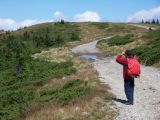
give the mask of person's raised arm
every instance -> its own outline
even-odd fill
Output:
[[[124,52],[123,52],[117,56],[116,61],[117,62],[120,64],[125,65],[127,65],[127,60],[124,56]]]

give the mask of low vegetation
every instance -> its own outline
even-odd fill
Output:
[[[133,34],[119,35],[115,36],[109,39],[106,39],[99,41],[97,47],[101,49],[104,53],[104,54],[108,56],[115,55],[116,55],[121,52],[127,49],[132,49],[135,54],[136,54],[138,58],[143,64],[147,65],[151,65],[160,66],[160,53],[159,55],[160,48],[159,43],[160,45],[160,36],[159,38],[160,31],[158,25],[156,26],[157,27],[153,26],[158,29],[157,30],[149,31],[142,31],[140,28],[138,31],[136,27],[137,32],[132,32],[135,30],[133,29],[127,29],[131,31],[128,33],[132,33]],[[125,27],[124,25],[123,27]],[[112,27],[111,29],[113,29]],[[137,33],[138,32],[140,33]]]
[[[84,37],[80,37],[81,32],[79,28],[79,24],[69,23],[62,21],[58,23],[48,23],[40,25],[36,25],[31,27],[26,27],[13,32],[8,32],[0,35],[0,56],[1,54],[0,63],[0,119],[5,120],[30,119],[36,120],[52,119],[56,120],[63,119],[98,119],[102,118],[111,119],[116,115],[115,110],[107,106],[114,104],[111,101],[113,95],[107,91],[109,89],[108,86],[103,86],[99,81],[96,72],[91,69],[89,65],[86,65],[83,61],[78,58],[75,58],[70,52],[69,48],[63,47],[70,42],[73,42],[81,39]],[[100,32],[97,36],[102,34]]]
[[[132,34],[127,34],[129,35],[121,36],[115,36],[109,39],[105,39],[99,42],[99,43],[103,42],[101,43],[105,43],[109,45],[110,46],[123,45],[125,45],[126,44],[134,41],[133,37],[135,36]]]
[[[98,48],[102,50],[104,54],[108,56],[112,56],[118,54],[118,53],[123,51],[128,48],[132,48],[136,45],[138,44],[142,44],[140,40],[137,39],[137,36],[136,36],[132,34],[129,34],[125,35],[120,35],[114,36],[108,39],[107,38],[105,39],[100,40],[97,45]]]
[[[102,23],[98,22],[94,22],[96,23],[91,23],[91,25],[93,25],[97,27],[97,28],[102,30],[108,28],[110,25],[110,23],[107,23],[103,22],[105,23],[101,22]]]
[[[47,23],[43,28],[37,27],[39,28],[24,28],[23,30],[19,30],[15,32],[8,32],[5,34],[1,34],[0,39],[0,56],[1,54],[0,63],[0,93],[1,91],[0,98],[0,119],[4,119],[9,120],[17,119],[25,110],[29,106],[38,102],[36,101],[40,101],[41,97],[38,97],[37,89],[45,84],[48,80],[59,77],[67,76],[72,74],[76,72],[76,68],[72,66],[74,65],[72,61],[67,61],[56,63],[58,62],[52,62],[44,60],[31,58],[33,54],[51,46],[60,46],[68,42],[72,41],[79,40],[79,31],[77,26],[67,23],[64,24],[58,23],[54,24],[50,24],[50,27]]]
[[[55,99],[56,100],[64,104],[65,104],[71,100],[71,99],[75,97],[79,97],[84,95],[90,92],[91,90],[92,89],[88,87],[85,83],[85,82],[79,79],[75,79],[77,80],[71,80],[66,83],[60,87],[59,85],[57,88],[55,87],[51,89],[45,90],[47,89],[40,91],[40,101],[47,101]]]
[[[25,119],[28,120],[39,120],[52,119],[56,120],[65,119],[75,119],[79,120],[83,119],[90,120],[99,118],[104,119],[112,119],[116,114],[115,110],[109,106],[115,107],[113,106],[115,106],[112,102],[113,94],[108,91],[109,87],[105,85],[102,85],[98,79],[98,75],[96,71],[94,71],[92,67],[90,65],[86,64],[84,60],[79,58],[80,57],[73,57],[72,59],[74,62],[74,67],[76,68],[77,72],[74,74],[60,78],[56,78],[49,81],[45,85],[38,89],[38,92],[41,100],[43,104],[41,105],[29,108],[25,113]],[[45,51],[45,54],[42,53],[37,56],[38,58],[42,56],[50,61],[54,60],[54,53],[49,58],[50,54],[50,49],[49,51]],[[60,46],[58,50],[60,49],[62,53],[65,53],[67,49],[66,47],[62,48]],[[56,59],[58,62],[58,59],[62,60],[62,58],[56,55],[57,59]],[[67,56],[63,58],[66,60]],[[71,53],[67,54],[70,56]],[[52,48],[55,50],[57,49]],[[105,107],[105,109],[102,108]]]
[[[52,63],[44,61],[38,60],[32,60],[34,61],[30,61],[24,68],[23,74],[17,76],[11,71],[13,70],[2,70],[0,76],[1,76],[0,89],[1,94],[0,97],[0,118],[3,119],[11,120],[15,119],[24,111],[27,106],[32,104],[40,98],[36,92],[36,88],[39,87],[43,86],[44,83],[48,81],[45,80],[48,80],[52,78],[70,75],[76,71],[76,69],[72,67],[73,64],[69,62],[63,63]]]
[[[143,36],[143,39],[146,40],[146,43],[140,46],[134,48],[133,51],[138,57],[140,61],[146,65],[160,64],[158,63],[160,63],[160,38],[159,34],[160,36],[160,30],[154,30],[156,31],[151,31],[150,33],[145,36]]]
[[[81,31],[80,32],[80,37],[82,41],[80,42],[84,43],[92,41],[96,39],[103,38],[105,35],[106,37],[106,31],[105,27],[109,26],[108,25],[109,24],[107,23],[95,23],[87,22],[85,23],[78,23],[79,27]],[[106,24],[107,24],[106,26],[105,24]]]
[[[55,47],[51,48],[47,50],[45,50],[40,53],[37,53],[31,56],[34,56],[32,57],[36,59],[37,58],[53,62],[57,62],[59,63],[61,62],[72,61],[74,57],[72,53],[71,54],[71,50],[67,47]]]

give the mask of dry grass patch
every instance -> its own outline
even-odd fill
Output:
[[[130,38],[134,40],[133,41],[126,44],[118,45],[111,45],[107,44],[109,43],[108,39],[104,39],[98,42],[97,46],[104,54],[108,56],[112,56],[116,55],[121,52],[126,50],[127,49],[132,49],[141,45],[145,43],[146,43],[146,42],[143,37],[143,35],[144,37],[146,33],[148,33],[147,31],[141,28],[134,27],[134,26],[124,24],[126,25],[122,26],[126,29],[128,28],[129,31],[130,29],[129,35],[127,32],[122,34],[123,33],[114,34],[114,36],[112,37],[121,36],[133,35],[133,38]],[[124,38],[120,39],[123,40],[123,39]],[[110,39],[112,39],[111,37]]]
[[[49,81],[43,86],[37,89],[37,93],[44,89],[49,89],[63,86],[66,83],[74,79],[79,79],[84,81],[84,86],[91,88],[91,91],[87,94],[83,96],[79,97],[75,97],[70,101],[66,104],[62,104],[58,102],[54,101],[37,106],[28,109],[25,115],[25,120],[91,120],[95,119],[104,120],[112,120],[116,115],[116,106],[113,104],[112,99],[114,97],[112,93],[111,94],[110,89],[108,86],[101,83],[100,82],[98,77],[98,73],[93,69],[91,65],[87,64],[85,60],[78,57],[73,57],[72,59],[74,63],[74,65],[77,69],[76,73],[69,76],[65,76],[61,78],[59,78],[53,79]],[[44,55],[49,55],[46,51]],[[63,49],[64,52],[67,49]],[[50,49],[48,52],[51,53]],[[54,60],[56,59],[53,56]],[[47,56],[43,56],[44,58]],[[72,56],[71,52],[70,55]],[[40,57],[41,59],[41,56],[37,56]],[[50,60],[51,58],[47,59]],[[42,55],[44,54],[39,54]]]
[[[160,68],[160,61],[154,64],[153,63],[153,67]]]
[[[145,33],[149,31],[143,28],[136,27],[128,24],[120,23],[110,23],[108,28],[106,30],[106,34],[109,35],[121,35],[130,34],[134,34],[138,35],[139,34],[140,35]]]
[[[58,103],[49,103],[44,105],[36,112],[28,112],[27,115],[28,117],[24,120],[91,120],[95,119],[104,120],[112,120],[115,116],[116,115],[113,103],[101,98],[102,97],[94,97],[94,99],[92,95],[88,96],[85,96],[80,99],[74,100],[70,103],[68,105],[62,106]]]
[[[81,38],[82,42],[89,42],[95,40],[99,38],[104,38],[102,37],[106,35],[105,29],[99,29],[98,27],[91,23],[80,23],[79,26],[80,26],[81,34]]]
[[[41,107],[28,110],[25,120],[91,120],[95,119],[104,120],[111,120],[117,115],[115,111],[116,111],[115,106],[112,102],[113,95],[107,91],[107,90],[111,89],[107,86],[103,85],[97,83],[95,88],[93,92],[87,95],[83,96],[79,98],[75,98],[66,105],[62,105],[58,103],[54,102],[52,102],[41,105]]]
[[[59,47],[55,48],[51,48],[48,50],[40,52],[42,53],[37,53],[32,56],[35,58],[44,59],[45,60],[57,62],[63,62],[68,61],[73,59],[73,55],[71,53],[70,49],[66,47]]]
[[[121,52],[125,51],[127,49],[134,49],[132,48],[137,47],[143,44],[145,42],[143,40],[139,39],[138,39],[133,42],[129,43],[125,45],[111,46],[110,46],[107,44],[102,43],[98,44],[97,45],[98,48],[101,49],[102,52],[107,56],[112,56],[116,55]]]

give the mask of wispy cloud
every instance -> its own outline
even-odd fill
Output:
[[[51,22],[51,20],[35,20],[27,19],[22,21],[18,21],[20,22],[13,20],[15,19],[5,18],[4,19],[0,19],[0,29],[9,30],[15,30],[21,27],[25,27],[37,24],[47,22]]]
[[[149,10],[142,10],[134,14],[129,16],[126,21],[127,22],[138,22],[142,21],[142,19],[146,21],[149,21],[153,19],[160,19],[160,5],[159,7],[153,8]]]
[[[46,21],[33,20],[27,19],[25,20],[19,23],[21,24],[18,24],[22,27],[29,26],[36,24],[45,22]]]
[[[6,19],[0,19],[0,29],[9,30],[9,29],[13,29],[16,23],[15,20],[8,18],[4,18]]]
[[[94,22],[99,22],[101,18],[100,17],[98,13],[91,11],[87,11],[85,12],[80,14],[76,14],[74,17],[74,21],[79,22],[89,22],[87,21]]]
[[[58,11],[57,10],[54,14],[54,17],[55,21],[60,21],[58,20],[65,19],[66,18],[62,12]]]

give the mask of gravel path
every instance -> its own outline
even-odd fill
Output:
[[[72,52],[76,54],[94,54],[101,53],[97,47],[96,46],[98,41],[104,39],[108,39],[112,37],[112,36],[108,37],[102,38],[98,40],[95,40],[95,41],[80,45],[72,49]]]
[[[138,27],[143,28],[149,30],[150,27],[152,30],[156,30],[156,28],[143,25],[137,24],[128,24],[136,27]]]
[[[135,104],[132,106],[128,106],[123,104],[119,102],[115,102],[119,110],[119,116],[115,119],[118,120],[160,120],[160,71],[157,69],[150,67],[148,67],[142,66],[142,73],[140,79],[135,79]],[[115,62],[115,58],[111,57],[109,58],[105,58],[101,60],[99,59],[95,60],[95,62],[93,63],[96,70],[97,70],[102,81],[107,84],[111,87],[114,94],[116,95],[117,99],[127,100],[126,99],[124,92],[124,88],[123,86],[124,84],[122,76],[122,66]]]
[[[96,45],[98,41],[99,40],[95,41],[81,45],[78,46],[72,49],[72,52],[77,53],[83,54],[83,53],[87,54],[88,53],[92,54],[93,53],[100,53],[99,49],[95,47],[97,46]]]
[[[160,120],[160,70],[155,68],[151,67],[142,66],[142,73],[140,79],[136,79],[135,82],[135,99],[134,104],[133,106],[129,106],[125,105],[122,103],[114,101],[117,106],[118,111],[119,115],[118,116],[115,120]],[[93,63],[94,68],[98,71],[99,75],[101,81],[107,84],[111,87],[113,93],[116,95],[117,99],[127,100],[126,99],[124,92],[122,73],[122,66],[115,62],[115,58],[113,57],[105,57],[107,58],[100,59],[96,59]],[[75,53],[81,53],[81,49],[83,52],[87,50],[87,53],[97,53],[97,48],[94,52],[94,49],[89,49],[92,48],[96,48],[96,45],[97,41],[79,46],[71,50]]]

